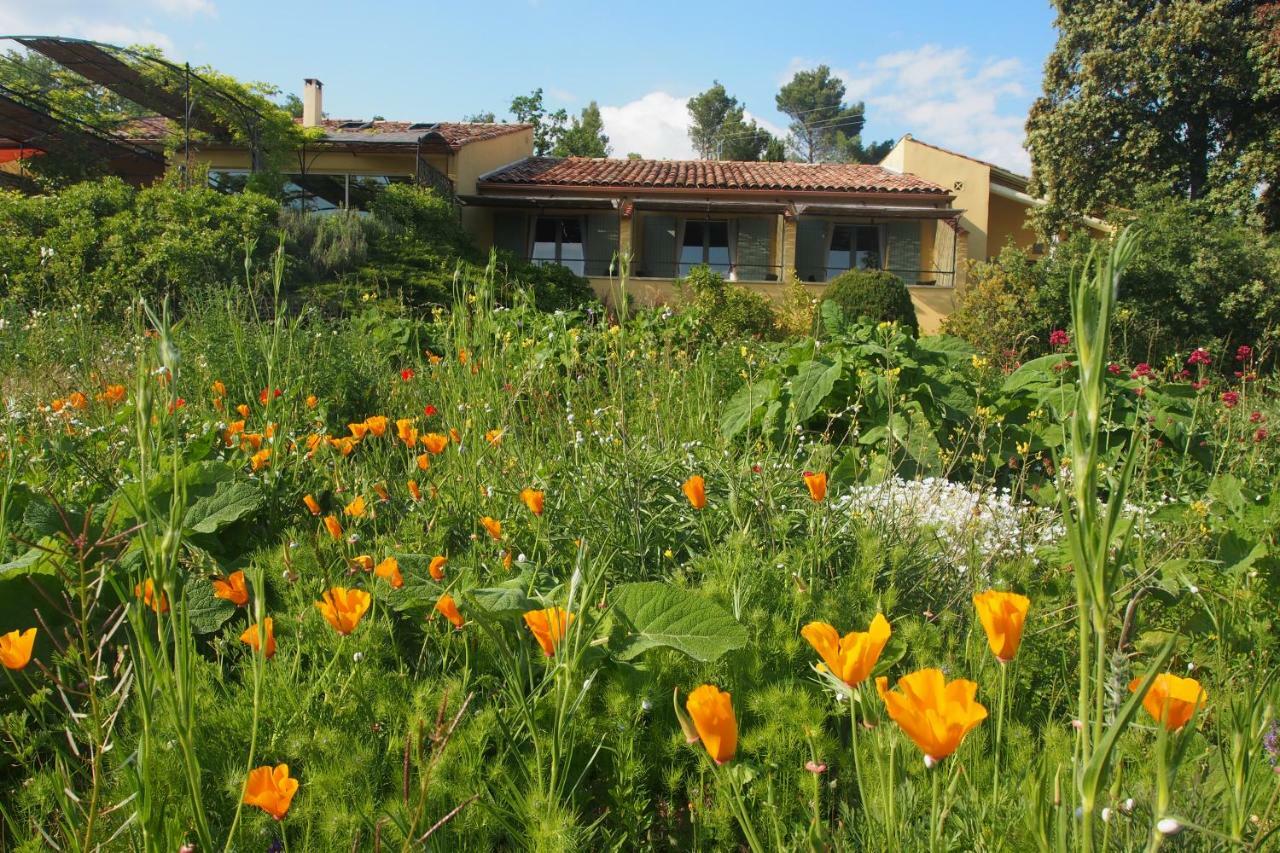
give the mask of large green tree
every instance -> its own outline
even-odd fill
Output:
[[[1156,185],[1169,196],[1204,201],[1214,210],[1255,216],[1272,230],[1280,226],[1280,3],[1251,0],[1056,0],[1058,41],[1045,66],[1044,93],[1033,105],[1027,124],[1027,144],[1033,160],[1032,190],[1050,202],[1037,213],[1038,225],[1046,233],[1059,231],[1078,214],[1104,210],[1109,206],[1132,207],[1146,186]]]
[[[752,161],[764,159],[783,159],[783,148],[766,129],[760,127],[754,119],[747,120],[744,105],[727,93],[724,85],[715,80],[710,88],[689,99],[687,106],[691,120],[689,135],[696,152],[701,159],[710,159]]]
[[[551,154],[563,134],[568,123],[568,113],[563,108],[549,113],[544,105],[543,88],[537,88],[527,95],[514,97],[509,108],[516,121],[533,125],[534,139],[534,154],[540,156]]]
[[[611,150],[608,136],[604,133],[602,117],[597,103],[593,100],[584,108],[579,116],[574,117],[571,124],[562,131],[552,151],[554,156],[607,157]]]
[[[781,88],[776,97],[777,109],[791,118],[787,147],[794,157],[805,162],[871,162],[883,144],[865,148],[860,140],[865,121],[865,106],[860,102],[849,104],[845,102],[846,87],[840,79],[832,75],[828,66],[820,65],[816,69],[797,72],[790,81]]]

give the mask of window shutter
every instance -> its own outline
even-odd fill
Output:
[[[585,270],[587,276],[606,277],[610,274],[610,267],[618,248],[619,235],[617,214],[592,214],[587,217],[586,252],[586,261]]]
[[[745,218],[738,220],[737,226],[736,267],[738,279],[742,281],[767,281],[770,273],[768,265],[769,260],[771,229],[769,219]]]
[[[522,259],[526,259],[529,253],[528,240],[529,235],[526,215],[521,213],[503,212],[495,212],[493,222],[493,245],[497,250],[510,252]]]
[[[818,219],[802,218],[797,220],[797,233],[795,267],[798,279],[804,282],[821,282],[826,280],[826,253],[829,242],[825,221]]]
[[[639,267],[636,274],[642,277],[675,277],[677,268],[676,259],[676,217],[646,215],[643,219],[643,241]]]
[[[886,225],[886,258],[885,269],[901,278],[906,284],[915,284],[921,279],[921,254],[920,223],[916,221],[891,222]]]

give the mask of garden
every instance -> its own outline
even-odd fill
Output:
[[[1124,333],[1131,278],[1152,265],[1151,233],[1139,226],[1059,260],[1065,296],[1033,353],[954,335],[917,336],[909,325],[827,299],[787,328],[698,271],[687,308],[602,308],[537,271],[462,256],[435,263],[429,299],[412,299],[402,285],[352,271],[343,291],[288,286],[306,253],[254,239],[176,299],[163,283],[202,246],[160,234],[153,267],[70,264],[63,248],[11,278],[0,341],[5,417],[0,442],[0,850],[648,849],[1271,850],[1280,828],[1276,662],[1280,453],[1273,345],[1265,333],[1133,348]],[[268,236],[273,226],[247,197],[231,203]],[[59,280],[99,289],[44,302]],[[124,209],[133,190],[84,187]]]

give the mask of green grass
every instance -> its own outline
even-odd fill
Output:
[[[39,625],[36,662],[0,685],[0,849],[175,849],[185,842],[250,851],[286,839],[290,850],[408,848],[449,814],[424,844],[432,849],[736,849],[747,843],[739,813],[767,849],[927,849],[934,778],[944,779],[939,827],[949,849],[1020,850],[1082,844],[1071,814],[1077,667],[1074,574],[1050,507],[1028,529],[1041,544],[1023,555],[995,555],[981,530],[938,529],[936,508],[855,511],[842,496],[865,481],[835,483],[825,503],[811,502],[800,473],[835,470],[852,453],[865,477],[886,469],[834,419],[783,433],[724,437],[720,420],[745,377],[758,377],[783,351],[754,341],[710,340],[682,317],[642,311],[623,322],[495,304],[493,278],[459,281],[457,309],[425,317],[257,313],[272,296],[231,290],[154,331],[141,312],[106,328],[65,314],[10,319],[0,347],[5,406],[0,632]],[[1277,441],[1253,435],[1280,417],[1270,376],[1243,385],[1228,375],[1190,400],[1210,464],[1190,463],[1138,429],[1134,535],[1106,613],[1113,626],[1101,684],[1108,721],[1169,637],[1172,669],[1200,677],[1210,704],[1179,741],[1186,748],[1168,812],[1193,825],[1169,849],[1267,848],[1278,782],[1260,737],[1274,719]],[[991,715],[933,772],[864,684],[856,779],[847,707],[812,668],[819,658],[798,632],[813,619],[860,631],[881,611],[895,631],[876,672],[892,679],[929,665],[975,681]],[[616,586],[655,579],[685,591],[690,608],[709,602],[745,628],[745,642],[707,662],[665,647],[624,658],[627,624],[611,607]],[[1156,736],[1144,713],[1119,736],[1097,836],[1110,850],[1146,847],[1153,822]],[[1001,751],[993,753],[998,672],[969,599],[990,586],[1022,591],[1033,599],[1024,642],[1013,665]],[[671,700],[706,682],[731,692],[741,735],[736,759],[720,772],[682,735]],[[985,442],[1018,427],[976,407],[963,414],[967,464],[950,469],[959,486],[990,497],[1031,483]],[[302,786],[282,824],[239,802],[249,767],[286,762]],[[556,657],[545,659],[520,618],[521,602],[566,606],[578,616]],[[375,602],[354,633],[340,638],[313,606],[330,585],[366,588]],[[275,424],[271,464],[258,472],[221,437],[238,404],[248,404],[247,433]],[[210,577],[239,569],[258,579],[249,609],[213,609],[217,629],[202,634]],[[235,485],[248,508],[202,534],[182,531],[188,507]],[[415,418],[417,430],[460,434],[424,471],[394,433],[397,418]],[[392,423],[345,458],[324,444],[308,459],[307,436],[335,435],[375,414]],[[273,617],[279,652],[262,662],[238,638],[257,611]],[[976,402],[998,397],[1004,377],[975,362],[955,370]],[[359,555],[399,555],[407,584],[399,590],[351,565]],[[133,584],[150,576],[172,595],[173,608],[161,618],[133,600]],[[310,493],[358,539],[334,542],[301,502]],[[430,609],[447,588],[469,622],[457,632]],[[708,507],[693,511],[679,487],[694,472],[707,478]],[[92,400],[85,411],[53,413],[48,404],[79,389]],[[544,516],[534,518],[517,497],[525,486],[546,491]],[[115,408],[93,398],[108,382],[127,385],[128,399]],[[443,584],[427,576],[425,558],[449,556]],[[1244,720],[1230,708],[1249,696],[1268,708]],[[1119,649],[1116,634],[1135,595],[1133,629]],[[1243,389],[1244,401],[1228,410],[1217,401],[1224,389]],[[341,509],[359,494],[371,511],[352,520]],[[55,529],[88,515],[88,539]],[[501,543],[484,532],[481,515],[503,522]],[[216,379],[229,389],[220,409],[211,388]],[[214,479],[173,477],[190,465]],[[19,562],[35,543],[54,553]],[[406,480],[418,481],[425,500],[412,501]]]

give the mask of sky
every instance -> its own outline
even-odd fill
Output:
[[[777,90],[797,71],[825,64],[846,83],[848,100],[866,103],[865,141],[899,138],[903,133],[1026,173],[1030,162],[1022,145],[1026,112],[1040,88],[1042,65],[1056,38],[1048,0],[926,0],[769,3],[647,0],[637,3],[578,0],[473,0],[469,2],[226,0],[0,0],[0,33],[77,36],[119,44],[155,43],[175,58],[300,93],[304,77],[323,80],[325,112],[333,118],[443,121],[491,110],[504,118],[512,97],[542,87],[547,106],[576,112],[593,99],[599,103],[614,157],[634,152],[653,158],[691,158],[686,101],[718,79],[764,127],[783,134],[788,119],[773,106]]]

